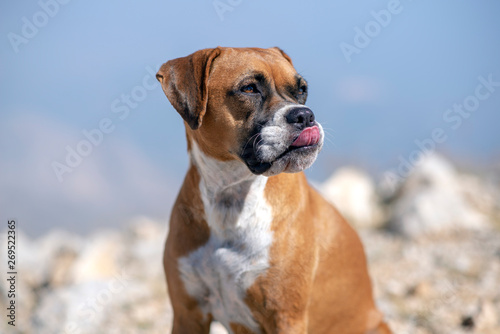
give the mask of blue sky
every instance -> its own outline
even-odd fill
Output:
[[[407,159],[418,147],[415,142],[431,139],[434,129],[442,129],[446,140],[436,144],[436,149],[451,158],[474,165],[489,166],[500,162],[500,86],[473,105],[480,78],[500,83],[500,4],[496,1],[368,1],[364,2],[340,1],[252,1],[236,0],[107,2],[70,0],[56,6],[54,0],[43,1],[5,2],[0,3],[0,194],[1,219],[14,216],[29,234],[41,234],[48,228],[59,227],[84,232],[103,226],[117,226],[136,216],[144,215],[166,220],[187,165],[182,122],[151,75],[161,63],[206,47],[223,46],[279,46],[291,56],[298,71],[309,81],[310,93],[308,103],[328,132],[328,141],[316,164],[307,172],[310,178],[322,181],[340,165],[355,164],[379,177],[384,170],[397,168],[401,157]],[[76,150],[86,138],[84,132],[92,133],[103,121],[109,131],[90,148],[82,146],[89,153],[59,180],[53,168],[54,162],[64,163],[70,149]],[[466,117],[447,110],[465,102],[472,103]],[[347,58],[340,47],[348,44],[358,49]],[[364,39],[355,34],[363,30]]]

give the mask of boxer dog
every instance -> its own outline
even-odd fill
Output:
[[[198,51],[186,57],[171,60],[161,66],[157,76],[169,101],[184,120],[190,163],[189,169],[172,211],[164,255],[164,267],[174,314],[172,334],[209,333],[211,321],[218,320],[231,333],[336,334],[391,333],[374,303],[364,250],[358,236],[334,207],[309,186],[302,171],[314,162],[323,145],[324,133],[312,110],[305,105],[308,89],[307,81],[296,72],[288,55],[278,48],[218,48]]]

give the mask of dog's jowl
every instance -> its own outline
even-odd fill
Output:
[[[209,333],[212,320],[220,321],[230,333],[341,334],[391,333],[374,303],[363,248],[356,233],[339,214],[337,210],[308,185],[303,170],[311,166],[323,146],[324,132],[315,114],[306,104],[308,89],[307,81],[295,71],[289,56],[279,49],[235,48],[219,48],[199,50],[189,56],[168,61],[160,69],[157,76],[168,99],[183,119],[185,125],[190,166],[172,212],[164,256],[164,266],[174,313],[173,334]]]

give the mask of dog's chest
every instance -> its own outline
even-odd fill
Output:
[[[254,321],[251,311],[245,303],[246,291],[254,282],[258,276],[263,274],[269,266],[269,250],[272,240],[271,225],[272,215],[271,208],[266,201],[264,195],[264,190],[267,178],[261,177],[252,182],[244,183],[239,186],[226,188],[222,191],[218,192],[203,182],[200,183],[200,191],[204,206],[206,221],[210,228],[210,237],[207,243],[179,260],[179,267],[184,284],[188,293],[197,300],[203,312],[212,314],[214,318],[228,328],[230,323],[239,323],[258,333],[258,324]]]

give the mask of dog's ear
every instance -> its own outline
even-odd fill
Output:
[[[272,47],[271,49],[278,51],[289,63],[293,65],[291,58],[281,49],[278,47]]]
[[[196,52],[188,56],[171,60],[162,65],[156,76],[161,85],[165,94],[172,105],[183,118],[185,122],[189,125],[191,129],[195,130],[201,126],[204,115],[206,111],[208,96],[207,87],[210,69],[213,61],[222,51],[218,48],[213,49],[204,49]]]

